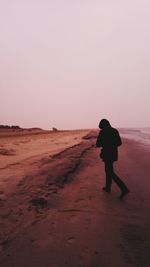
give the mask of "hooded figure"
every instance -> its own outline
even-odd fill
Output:
[[[101,130],[98,136],[96,144],[97,147],[102,147],[102,149],[100,155],[104,162],[107,161],[113,162],[118,160],[118,145],[119,147],[122,143],[119,133],[115,128],[112,128],[108,120],[104,119],[102,119],[99,124],[99,127]]]
[[[121,191],[120,199],[121,198],[123,198],[128,192],[129,194],[129,190],[122,180],[118,177],[114,171],[113,166],[114,161],[118,161],[118,148],[122,143],[118,130],[112,127],[107,119],[102,119],[99,124],[99,128],[101,129],[97,138],[96,145],[97,147],[101,147],[100,157],[104,162],[105,166],[106,178],[106,184],[104,188],[103,186],[103,190],[107,192],[111,192],[112,179],[113,180],[114,180],[119,187]]]

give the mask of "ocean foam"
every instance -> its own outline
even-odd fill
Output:
[[[150,145],[150,128],[137,128],[135,129],[120,129],[120,133],[121,137],[125,137],[125,138],[134,140],[141,143],[148,145]]]

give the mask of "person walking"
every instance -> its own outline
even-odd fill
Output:
[[[121,191],[120,199],[121,199],[130,192],[129,191],[129,190],[123,181],[118,176],[114,171],[114,167],[113,166],[114,162],[118,160],[118,146],[121,146],[122,143],[118,130],[112,127],[107,119],[102,119],[99,124],[99,128],[101,129],[97,138],[96,145],[96,147],[101,147],[102,149],[101,150],[100,157],[104,162],[105,166],[106,180],[106,184],[102,189],[106,192],[111,192],[112,179],[117,184]]]

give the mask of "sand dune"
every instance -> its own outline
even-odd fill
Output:
[[[82,139],[82,137],[86,135],[89,131],[90,130],[85,130],[81,131],[75,130],[77,131],[52,132],[46,133],[48,132],[38,132],[29,133],[25,134],[24,132],[18,136],[18,133],[14,134],[14,133],[5,136],[3,135],[0,139],[0,169],[5,168],[12,164],[16,164],[21,162],[22,161],[36,156],[45,155],[53,155],[66,148],[76,144],[80,142]],[[4,157],[5,155],[8,156],[14,156],[12,157]]]
[[[149,255],[150,239],[149,227],[150,217],[150,193],[148,184],[150,168],[149,164],[150,160],[150,151],[147,147],[132,140],[124,139],[123,145],[120,149],[120,160],[116,166],[117,171],[127,184],[131,191],[128,197],[121,202],[118,198],[120,193],[118,188],[114,184],[112,191],[109,195],[101,190],[104,182],[104,171],[103,164],[99,158],[99,151],[95,146],[95,140],[96,132],[91,133],[84,131],[76,133],[68,133],[57,138],[53,136],[53,142],[58,142],[58,146],[54,153],[46,150],[47,139],[43,141],[45,147],[40,155],[40,149],[36,155],[31,153],[31,157],[26,157],[15,165],[4,166],[1,170],[1,181],[0,204],[0,246],[1,252],[0,263],[3,267],[22,266],[64,267],[65,266],[74,267],[78,266],[83,267],[133,267],[137,266],[150,267],[150,259]],[[33,137],[33,142],[42,143],[40,135],[39,140]],[[27,149],[35,147],[31,145],[32,141],[31,139]],[[5,155],[5,157],[13,157],[13,155]],[[20,154],[22,150],[18,150]],[[86,135],[86,138],[81,138]]]

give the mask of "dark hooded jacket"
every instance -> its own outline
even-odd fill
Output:
[[[106,128],[105,128],[100,131],[98,137],[97,136],[96,146],[98,147],[102,147],[101,154],[100,152],[100,157],[101,157],[103,161],[112,161],[110,162],[117,161],[118,159],[118,146],[120,146],[122,144],[120,136],[118,131],[117,130],[117,129],[111,127],[111,126]]]

